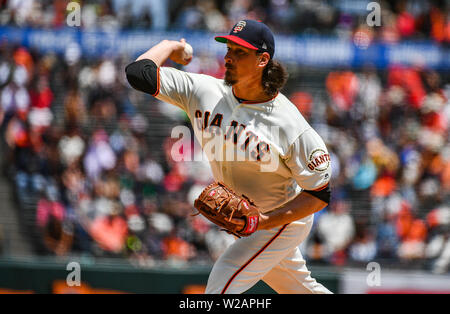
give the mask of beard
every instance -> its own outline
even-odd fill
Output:
[[[224,81],[227,86],[232,86],[238,82],[238,80],[231,74],[230,70],[231,69],[227,67],[225,74]]]

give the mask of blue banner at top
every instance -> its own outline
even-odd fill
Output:
[[[321,67],[359,67],[369,65],[382,69],[395,64],[410,65],[417,65],[423,67],[444,70],[450,70],[450,49],[430,41],[414,42],[402,42],[394,44],[374,43],[368,46],[357,45],[353,42],[332,37],[290,36],[275,35],[276,47],[275,58],[282,61],[295,63],[306,66]],[[100,31],[88,31],[77,28],[47,29],[26,29],[11,27],[0,27],[0,40],[34,48],[44,52],[64,53],[69,47],[77,47],[84,56],[113,56],[122,55],[135,56],[144,52],[152,46],[165,39],[178,40],[183,37],[192,45],[196,54],[208,53],[223,57],[226,51],[224,45],[217,42],[213,39],[216,34],[201,32],[181,32],[129,31],[106,32]]]

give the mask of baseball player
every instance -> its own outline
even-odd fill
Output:
[[[183,109],[189,117],[197,139],[207,153],[214,178],[228,186],[238,193],[244,194],[254,201],[260,211],[258,221],[250,226],[251,234],[245,237],[237,238],[216,261],[210,274],[205,293],[242,293],[249,289],[261,279],[278,293],[332,293],[311,277],[299,248],[311,230],[314,213],[326,207],[330,200],[330,187],[329,182],[331,175],[330,157],[322,139],[312,128],[293,104],[280,92],[287,79],[286,70],[273,58],[275,51],[274,35],[265,24],[251,20],[241,20],[233,27],[229,35],[215,37],[218,42],[226,43],[227,52],[224,58],[226,70],[224,79],[218,79],[207,75],[190,73],[161,65],[168,59],[185,66],[190,60],[185,58],[184,50],[187,44],[185,40],[175,41],[164,40],[147,51],[126,67],[127,78],[132,87]],[[244,220],[233,218],[237,224],[246,225]],[[220,144],[211,145],[217,138]],[[264,168],[268,164],[272,166]]]

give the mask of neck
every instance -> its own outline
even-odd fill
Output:
[[[235,96],[244,100],[254,102],[264,102],[270,100],[272,97],[266,94],[263,89],[261,85],[261,77],[253,77],[255,78],[248,79],[244,81],[239,82],[233,85],[233,91]]]

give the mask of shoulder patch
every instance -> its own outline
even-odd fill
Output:
[[[314,150],[313,150],[309,156],[309,162],[307,166],[309,170],[313,171],[322,172],[327,170],[330,165],[330,156],[324,149],[318,148]]]

